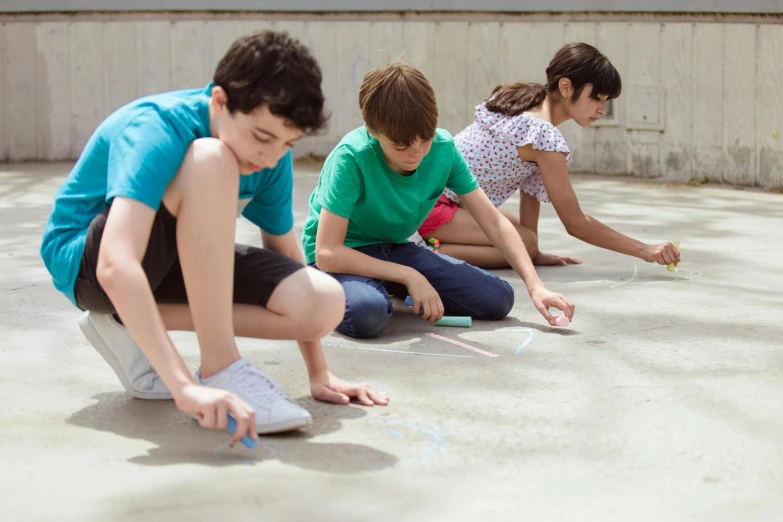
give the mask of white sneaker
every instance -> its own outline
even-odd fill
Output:
[[[79,319],[78,323],[82,331],[92,345],[109,364],[118,377],[125,390],[136,398],[154,400],[164,400],[173,399],[171,394],[149,361],[125,328],[117,322],[111,314],[99,314],[86,311]]]
[[[255,411],[255,422],[257,433],[262,434],[278,433],[302,428],[311,424],[312,420],[310,413],[287,398],[280,386],[261,370],[244,359],[240,359],[223,370],[206,379],[201,379],[199,370],[196,375],[197,380],[203,384],[211,387],[230,391],[248,404]]]

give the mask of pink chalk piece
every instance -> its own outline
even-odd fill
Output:
[[[492,353],[459,341],[443,336],[431,333],[427,333],[427,335],[433,338],[447,342],[459,346],[488,357],[498,357],[499,354]]]
[[[560,326],[564,327],[569,325],[570,321],[567,316],[556,316],[558,317],[554,317],[554,322],[555,326]]]

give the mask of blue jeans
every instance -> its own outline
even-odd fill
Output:
[[[384,243],[355,249],[373,258],[412,267],[422,274],[439,294],[447,314],[465,316],[486,320],[498,320],[507,316],[514,304],[514,291],[510,284],[491,273],[445,255],[439,254],[412,243],[398,244]],[[343,320],[337,328],[338,332],[351,337],[368,338],[377,337],[386,328],[393,311],[393,305],[389,294],[403,298],[409,294],[403,284],[354,275],[342,274],[330,274],[342,284],[346,295],[346,312]]]

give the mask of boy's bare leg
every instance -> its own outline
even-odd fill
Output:
[[[201,376],[206,379],[241,358],[235,343],[233,328],[233,297],[234,241],[236,218],[236,205],[239,181],[239,170],[234,154],[217,139],[205,138],[192,142],[177,175],[164,194],[163,203],[177,219],[177,241],[179,257],[190,306],[190,312],[201,350]]]
[[[308,341],[316,341],[331,332],[343,319],[345,299],[341,285],[328,275],[312,268],[304,268],[285,278],[273,292],[266,307],[244,304],[233,304],[233,327],[234,335],[251,338]],[[166,329],[192,331],[195,327],[191,307],[187,304],[158,304]]]

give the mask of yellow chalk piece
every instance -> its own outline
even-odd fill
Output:
[[[673,263],[671,263],[667,265],[667,270],[670,272],[675,272],[676,268]],[[672,243],[678,250],[680,247],[680,241],[672,241]]]

